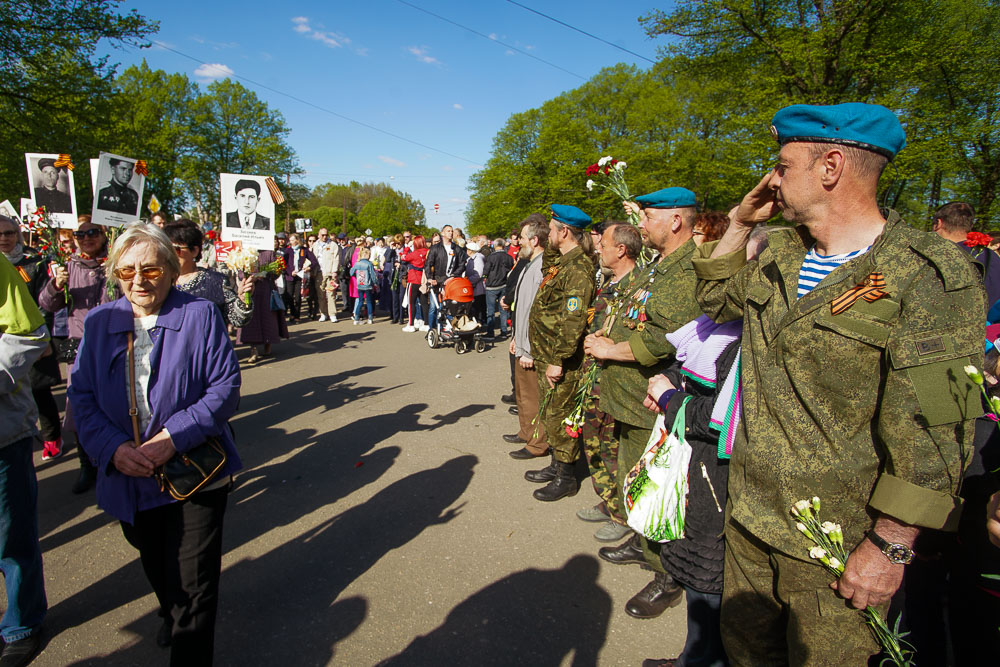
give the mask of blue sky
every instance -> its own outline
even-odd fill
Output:
[[[366,2],[197,2],[190,0],[155,2],[128,0],[122,4],[160,22],[159,43],[212,66],[208,67],[164,48],[111,51],[112,58],[127,66],[145,58],[152,68],[184,73],[202,83],[234,74],[431,148],[426,148],[361,126],[243,80],[260,97],[283,114],[291,130],[289,140],[306,172],[306,185],[355,180],[387,182],[425,203],[429,225],[462,224],[468,199],[468,177],[488,160],[492,139],[511,114],[531,108],[584,82],[604,67],[625,61],[647,69],[649,62],[550,21],[505,0],[405,0],[370,0]],[[637,19],[655,7],[667,8],[673,3],[521,0],[517,1],[653,60],[664,39],[648,40]],[[414,5],[486,36],[478,36],[408,5]]]

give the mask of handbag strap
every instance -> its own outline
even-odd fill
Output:
[[[679,438],[684,440],[684,435],[686,432],[686,420],[685,416],[686,410],[686,404],[691,400],[692,396],[686,396],[683,401],[681,407],[679,408],[671,430],[671,435],[676,435],[680,433]]]
[[[127,332],[127,351],[129,378],[129,413],[133,429],[134,447],[138,447],[141,443],[135,384],[134,336],[133,332]]]

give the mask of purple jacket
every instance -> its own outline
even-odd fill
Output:
[[[228,475],[243,467],[226,423],[238,406],[241,377],[236,355],[216,305],[172,288],[158,314],[151,357],[152,373],[149,384],[150,422],[142,437],[144,441],[166,427],[177,450],[183,452],[203,442],[209,436],[219,436],[228,452],[228,462],[221,475]],[[73,408],[80,443],[98,468],[97,493],[98,506],[120,520],[133,523],[135,512],[174,502],[169,494],[160,491],[156,479],[126,476],[117,470],[111,460],[118,446],[133,439],[127,388],[127,333],[134,329],[133,315],[130,302],[125,297],[93,309],[85,320],[85,331],[67,392]]]
[[[314,254],[305,245],[300,245],[297,249],[287,246],[283,251],[283,256],[286,264],[285,273],[286,280],[292,278],[294,274],[301,269],[307,259],[311,262],[311,271],[319,270],[319,264]],[[293,256],[295,261],[293,263]]]
[[[83,335],[85,318],[92,308],[108,301],[105,286],[105,271],[102,260],[84,258],[79,255],[73,255],[67,263],[68,282],[71,299],[68,310],[67,324],[70,337],[79,340]],[[43,310],[54,314],[68,305],[62,290],[57,290],[54,285],[54,281],[50,278],[39,294],[39,304]]]

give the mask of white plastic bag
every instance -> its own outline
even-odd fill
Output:
[[[628,525],[648,539],[657,542],[666,542],[683,538],[688,490],[688,473],[692,450],[684,439],[685,427],[685,410],[688,397],[678,412],[671,429],[667,431],[662,413],[658,416],[644,454],[626,476],[624,482],[624,496]]]

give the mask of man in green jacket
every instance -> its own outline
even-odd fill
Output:
[[[646,266],[634,269],[634,278],[617,315],[585,340],[585,351],[604,363],[601,378],[601,409],[615,419],[613,437],[618,440],[618,485],[620,494],[623,479],[643,454],[656,418],[656,414],[643,406],[649,379],[674,359],[675,349],[664,337],[701,314],[695,296],[696,279],[691,259],[696,247],[692,239],[696,212],[695,194],[686,188],[671,187],[635,198],[642,211],[640,227],[646,245],[658,252],[658,256]],[[656,572],[655,579],[627,602],[625,611],[637,619],[657,617],[667,608],[681,602],[682,590],[663,569],[656,545],[636,534],[619,547],[603,547],[598,552],[602,559],[617,564],[644,563]]]
[[[583,361],[582,341],[587,332],[588,310],[595,295],[595,275],[590,236],[585,231],[592,221],[584,212],[576,207],[555,204],[551,206],[552,216],[549,226],[548,252],[553,253],[551,262],[547,264],[529,315],[529,339],[538,379],[542,407],[538,415],[546,431],[553,462],[541,470],[527,472],[525,478],[533,482],[547,482],[546,486],[536,490],[532,495],[540,501],[553,501],[576,494],[579,487],[572,468],[580,453],[579,439],[570,436],[562,422],[572,412]]]
[[[794,105],[776,113],[771,130],[781,147],[778,163],[730,214],[731,224],[720,242],[700,247],[694,263],[698,278],[698,298],[708,316],[720,322],[743,317],[742,375],[743,419],[731,462],[721,629],[727,652],[734,665],[791,664],[863,664],[877,648],[858,610],[870,605],[883,607],[898,588],[919,528],[954,529],[962,506],[958,493],[965,458],[972,452],[973,422],[982,411],[977,390],[962,370],[967,363],[982,368],[984,295],[979,276],[967,257],[950,242],[907,226],[893,211],[880,211],[875,196],[884,165],[906,144],[897,118],[885,107],[853,103],[831,106]],[[817,496],[822,502],[822,519],[841,524],[849,554],[843,575],[835,582],[808,554],[812,543],[798,532],[790,509],[795,502]],[[767,248],[754,261],[746,262],[745,245],[752,228],[779,213],[796,227],[769,231]]]

